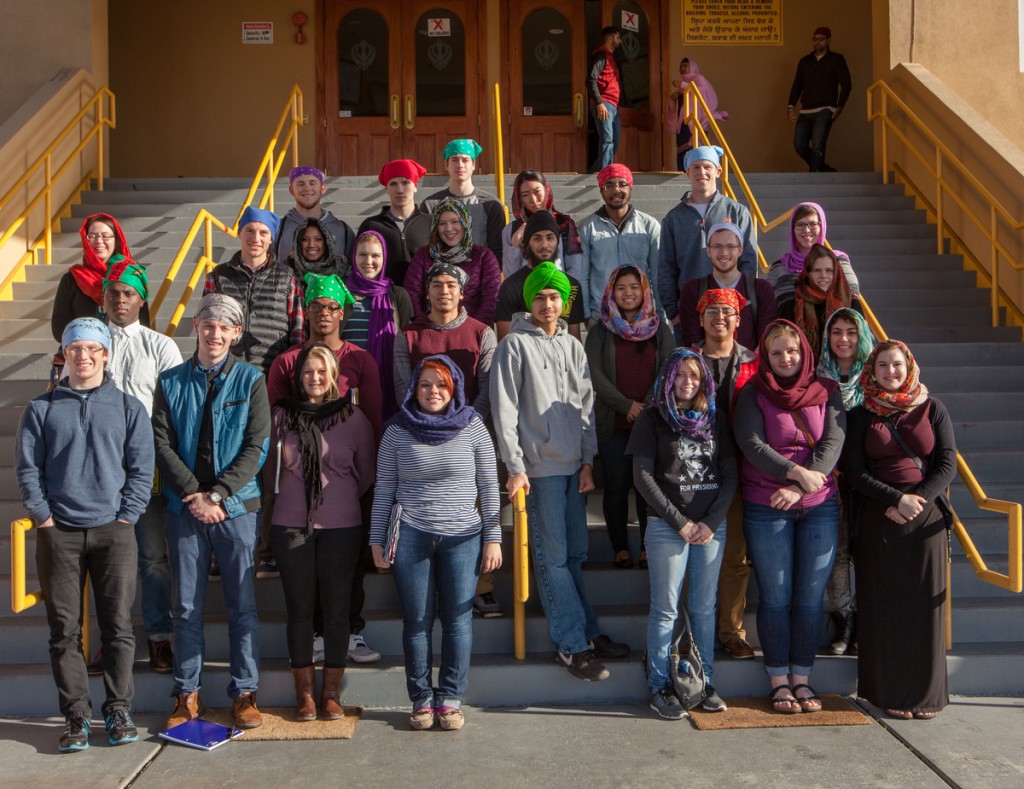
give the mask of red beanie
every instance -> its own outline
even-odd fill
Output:
[[[388,162],[383,166],[378,179],[380,184],[386,187],[390,180],[397,177],[405,177],[417,184],[420,179],[427,173],[426,169],[416,161],[409,159],[401,159]]]

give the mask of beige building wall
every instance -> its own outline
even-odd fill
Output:
[[[119,43],[110,50],[111,87],[118,99],[118,130],[111,139],[112,175],[141,177],[208,176],[253,176],[294,83],[303,90],[306,115],[315,118],[316,29],[313,2],[283,4],[276,0],[250,0],[246,3],[200,0],[166,0],[156,3],[133,0],[110,0],[110,40]],[[245,21],[274,23],[273,44],[242,44],[242,26]],[[300,159],[313,161],[315,136],[310,126],[300,132]],[[304,27],[307,43],[296,45],[292,14],[301,9],[311,21]]]

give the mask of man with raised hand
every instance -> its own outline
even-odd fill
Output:
[[[102,710],[109,743],[115,745],[137,741],[139,735],[129,713],[134,694],[132,670],[136,650],[130,612],[135,597],[138,557],[134,526],[149,502],[154,472],[153,435],[148,415],[140,400],[119,390],[105,370],[110,348],[110,332],[96,317],[71,320],[62,334],[62,348],[66,359],[65,374],[54,390],[30,400],[24,411],[17,435],[15,468],[23,504],[37,529],[36,562],[48,622],[50,660],[65,726],[57,745],[60,752],[82,751],[89,747],[92,709],[86,665],[82,650],[82,597],[87,575],[91,581],[100,631],[105,699]]]
[[[161,374],[154,403],[153,430],[164,495],[168,502],[167,533],[173,583],[174,687],[175,707],[165,727],[170,728],[203,714],[199,691],[205,656],[204,613],[210,560],[214,551],[218,559],[228,617],[230,693],[235,727],[254,728],[263,724],[255,699],[259,681],[259,627],[254,586],[254,551],[259,532],[260,486],[257,476],[269,449],[270,412],[264,375],[256,368],[232,356],[230,347],[241,338],[245,317],[241,304],[231,297],[214,292],[203,297],[193,322],[198,341],[196,354],[186,362]]]
[[[420,212],[430,215],[436,205],[447,198],[461,201],[470,213],[473,243],[489,248],[498,260],[502,260],[502,246],[501,235],[506,223],[504,208],[495,196],[482,190],[476,189],[472,181],[476,160],[484,150],[474,139],[457,139],[447,143],[442,152],[449,181],[447,188],[430,195],[420,204]]]
[[[324,173],[313,166],[296,166],[289,171],[289,192],[295,200],[295,204],[284,217],[279,232],[274,232],[276,260],[285,261],[294,250],[294,235],[299,226],[307,219],[318,219],[334,237],[336,244],[335,250],[350,261],[355,237],[351,228],[348,224],[322,207],[321,200],[327,189]],[[239,233],[243,224],[239,222]]]
[[[413,255],[421,248],[428,244],[431,224],[430,217],[420,212],[415,202],[419,181],[427,172],[416,160],[401,159],[387,162],[381,169],[378,180],[385,188],[389,203],[377,215],[366,218],[359,227],[358,236],[369,230],[377,231],[385,240],[388,277],[394,282],[402,283]]]
[[[510,333],[499,344],[492,364],[490,387],[493,420],[500,452],[509,472],[506,488],[511,499],[520,488],[526,493],[531,548],[538,589],[556,650],[555,661],[576,678],[593,681],[606,679],[610,674],[599,659],[626,657],[629,645],[614,642],[601,632],[586,595],[582,567],[586,559],[589,539],[586,515],[586,494],[594,489],[592,466],[597,447],[593,408],[594,395],[583,345],[569,335],[561,313],[570,288],[568,278],[548,261],[535,267],[524,284],[524,296],[532,311],[514,316]]]
[[[707,229],[724,222],[732,223],[739,232],[743,246],[738,263],[739,270],[743,275],[756,276],[757,260],[757,244],[756,231],[747,208],[719,192],[717,184],[722,172],[720,164],[724,150],[717,146],[701,146],[686,152],[684,162],[691,189],[682,196],[680,202],[667,213],[661,225],[658,283],[656,287],[661,303],[675,331],[677,342],[681,340],[678,310],[680,291],[687,281],[709,274],[712,268],[707,252]]]

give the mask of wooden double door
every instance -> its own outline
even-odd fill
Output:
[[[594,154],[594,135],[586,90],[586,71],[590,52],[600,44],[600,28],[611,23],[623,30],[623,45],[616,53],[622,77],[624,100],[620,107],[622,137],[617,160],[636,170],[661,169],[661,69],[663,0],[500,0],[497,13],[488,18],[486,0],[322,0],[318,77],[318,106],[324,122],[318,124],[317,159],[331,175],[375,175],[383,163],[394,158],[414,158],[434,173],[445,169],[440,151],[450,138],[473,137],[485,148],[476,170],[493,171],[491,131],[496,121],[503,128],[505,171],[517,172],[528,167],[550,172],[586,172]],[[502,91],[502,111],[497,119],[493,115],[486,42],[500,42],[499,80]]]

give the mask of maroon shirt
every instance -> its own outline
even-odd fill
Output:
[[[615,386],[625,396],[637,402],[643,403],[657,376],[657,350],[654,338],[639,342],[629,341],[615,335],[610,335],[615,341]],[[616,413],[615,429],[631,429],[632,425],[623,414]]]

